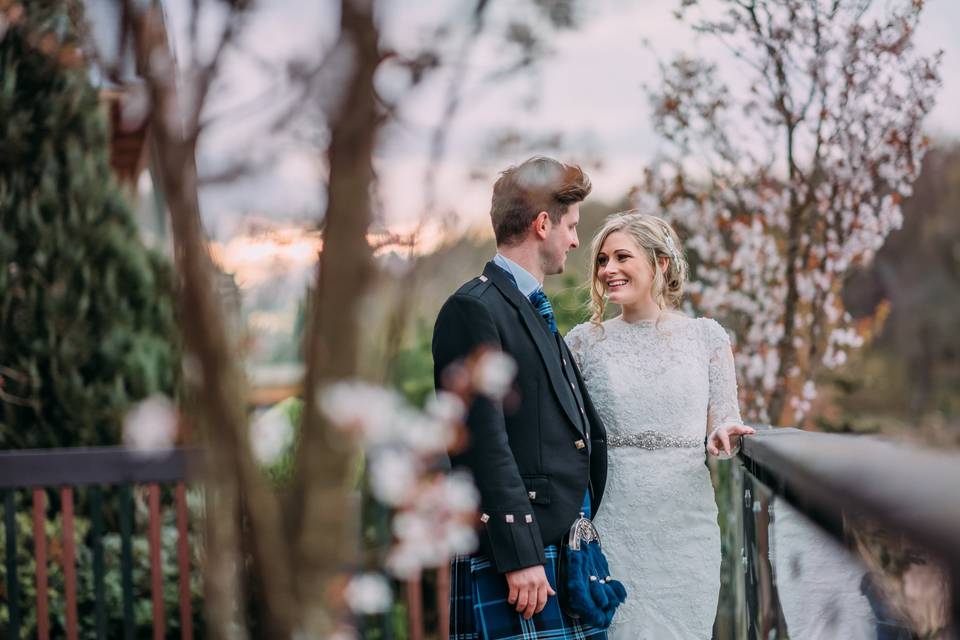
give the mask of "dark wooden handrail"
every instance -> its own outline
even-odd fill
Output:
[[[3,498],[4,526],[6,537],[5,562],[8,598],[8,631],[11,637],[20,637],[22,618],[19,605],[19,569],[17,563],[16,493],[25,489],[31,497],[33,517],[32,543],[35,566],[37,635],[42,640],[51,637],[48,564],[53,561],[48,552],[46,526],[49,504],[47,492],[58,493],[62,523],[61,541],[64,582],[64,631],[68,640],[79,638],[76,540],[74,534],[75,494],[79,487],[86,487],[89,497],[91,526],[92,567],[95,599],[95,632],[96,638],[107,638],[104,596],[103,493],[106,487],[113,487],[118,493],[121,552],[120,566],[123,589],[123,637],[132,639],[136,632],[134,626],[132,538],[134,531],[133,485],[145,486],[148,498],[148,538],[150,562],[153,638],[164,638],[166,622],[163,599],[161,520],[161,484],[174,485],[173,504],[176,514],[180,636],[186,640],[193,638],[190,578],[189,527],[185,485],[200,462],[201,450],[184,448],[144,452],[118,447],[0,451],[0,494]]]
[[[76,486],[107,484],[137,484],[178,482],[188,478],[189,473],[200,460],[201,450],[190,448],[163,449],[147,453],[120,447],[41,449],[9,451],[0,452],[0,489],[28,487],[54,487],[63,485]]]
[[[755,435],[745,438],[739,455],[746,469],[762,483],[843,542],[847,517],[852,516],[902,534],[934,555],[951,576],[953,621],[960,621],[960,454],[927,449],[878,437],[820,433],[785,428],[761,430]],[[762,577],[762,568],[754,566],[751,576]]]
[[[746,468],[803,512],[831,531],[838,531],[840,513],[858,514],[905,534],[956,567],[960,567],[960,454],[935,451],[876,437],[810,432],[789,428],[762,431],[745,439],[740,454]]]

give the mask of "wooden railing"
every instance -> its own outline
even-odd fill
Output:
[[[89,518],[90,530],[84,541],[91,566],[82,568],[92,573],[94,612],[93,618],[94,634],[97,639],[118,637],[108,631],[104,535],[109,532],[105,522],[105,502],[116,512],[114,532],[120,533],[119,565],[122,600],[122,637],[126,640],[141,637],[146,632],[135,625],[134,606],[137,595],[134,580],[135,493],[145,499],[148,514],[145,534],[148,539],[152,638],[167,638],[170,612],[163,602],[164,585],[161,531],[164,495],[175,510],[177,575],[179,596],[177,616],[182,640],[191,640],[194,636],[191,591],[191,565],[190,524],[185,490],[190,468],[199,460],[200,450],[177,449],[155,452],[148,456],[121,448],[79,448],[0,452],[0,489],[3,505],[5,588],[7,615],[6,635],[11,639],[23,637],[24,616],[20,606],[23,581],[32,580],[35,591],[36,632],[41,640],[63,635],[70,640],[80,637],[81,625],[78,616],[78,557],[75,525],[78,499],[83,503],[82,515]],[[435,637],[447,639],[450,568],[444,565],[431,577],[433,598],[425,602],[423,581],[418,577],[402,584],[401,591],[406,604],[409,640],[424,639],[428,620],[435,623]],[[54,562],[63,575],[63,622],[52,624],[50,568]],[[32,510],[32,528],[28,540],[18,540],[17,512]],[[35,569],[30,577],[19,564],[18,551],[31,548]],[[61,534],[51,539],[46,528],[58,507]],[[52,559],[51,546],[61,551]],[[92,634],[83,629],[85,638]]]
[[[105,587],[106,574],[103,538],[105,533],[104,504],[107,499],[117,507],[116,522],[121,541],[119,562],[122,593],[122,638],[133,639],[137,632],[134,625],[134,487],[143,487],[148,510],[147,536],[149,545],[152,638],[160,639],[166,636],[161,555],[161,485],[171,485],[176,520],[180,636],[185,640],[193,638],[193,616],[190,587],[189,523],[186,500],[187,467],[197,451],[179,449],[154,452],[149,456],[117,448],[76,449],[0,452],[0,490],[3,494],[5,546],[6,600],[8,612],[7,634],[11,638],[21,638],[23,620],[20,609],[21,569],[18,565],[18,533],[17,528],[18,494],[31,504],[33,525],[31,543],[35,565],[34,577],[37,636],[43,640],[51,638],[51,619],[49,569],[51,544],[62,550],[55,561],[62,566],[64,610],[63,627],[53,630],[71,640],[79,638],[76,527],[78,491],[83,491],[83,502],[90,520],[90,530],[86,542],[90,549],[94,610],[94,631],[97,638],[108,638]],[[61,526],[60,540],[48,539],[47,524],[53,507],[58,504]]]
[[[951,578],[950,600],[955,631],[960,620],[960,453],[936,451],[874,437],[806,432],[795,429],[760,430],[757,435],[746,438],[739,456],[748,481],[757,483],[788,503],[843,543],[853,527],[867,522],[903,536],[924,550]],[[767,561],[765,553],[746,554],[748,579],[752,584],[747,595],[751,616],[765,608],[760,599],[776,590],[769,567],[758,566]],[[768,536],[765,508],[757,509],[758,504],[750,504],[758,517],[744,516],[746,542],[770,549],[764,542]],[[755,493],[748,501],[756,502],[761,499]]]

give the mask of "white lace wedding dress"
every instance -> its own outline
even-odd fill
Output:
[[[710,639],[720,585],[720,537],[714,494],[705,462],[704,435],[715,426],[741,423],[732,351],[726,331],[714,320],[669,314],[659,320],[628,323],[618,317],[604,322],[601,328],[581,323],[565,337],[582,371],[587,388],[607,430],[609,458],[608,478],[601,508],[596,521],[614,577],[624,582],[629,596],[617,613],[609,637],[615,640],[697,640]]]

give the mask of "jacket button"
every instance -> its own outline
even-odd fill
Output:
[[[506,513],[505,518],[506,523],[514,523],[514,515],[512,514],[507,514]]]
[[[575,443],[576,448],[579,450],[583,449],[587,446],[586,445],[585,441],[581,439],[582,440],[577,440]]]
[[[480,518],[480,519],[482,523],[486,523],[490,520],[490,516],[488,514],[484,513],[483,513]]]
[[[530,500],[532,500],[536,499],[537,494],[536,491],[528,491],[528,496]]]
[[[526,514],[525,517],[525,522],[529,524],[533,522],[533,518],[531,514]]]

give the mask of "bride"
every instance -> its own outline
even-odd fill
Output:
[[[688,269],[675,232],[666,222],[652,215],[625,213],[611,216],[593,241],[591,288],[593,319],[572,329],[566,337],[608,433],[609,468],[607,488],[597,522],[614,576],[625,583],[629,596],[618,611],[609,637],[627,640],[708,639],[711,635],[720,584],[720,536],[713,490],[705,463],[704,444],[711,454],[730,453],[731,440],[755,430],[742,424],[737,399],[737,385],[729,336],[715,320],[689,317],[677,311]],[[620,306],[621,315],[602,322],[606,301]]]

